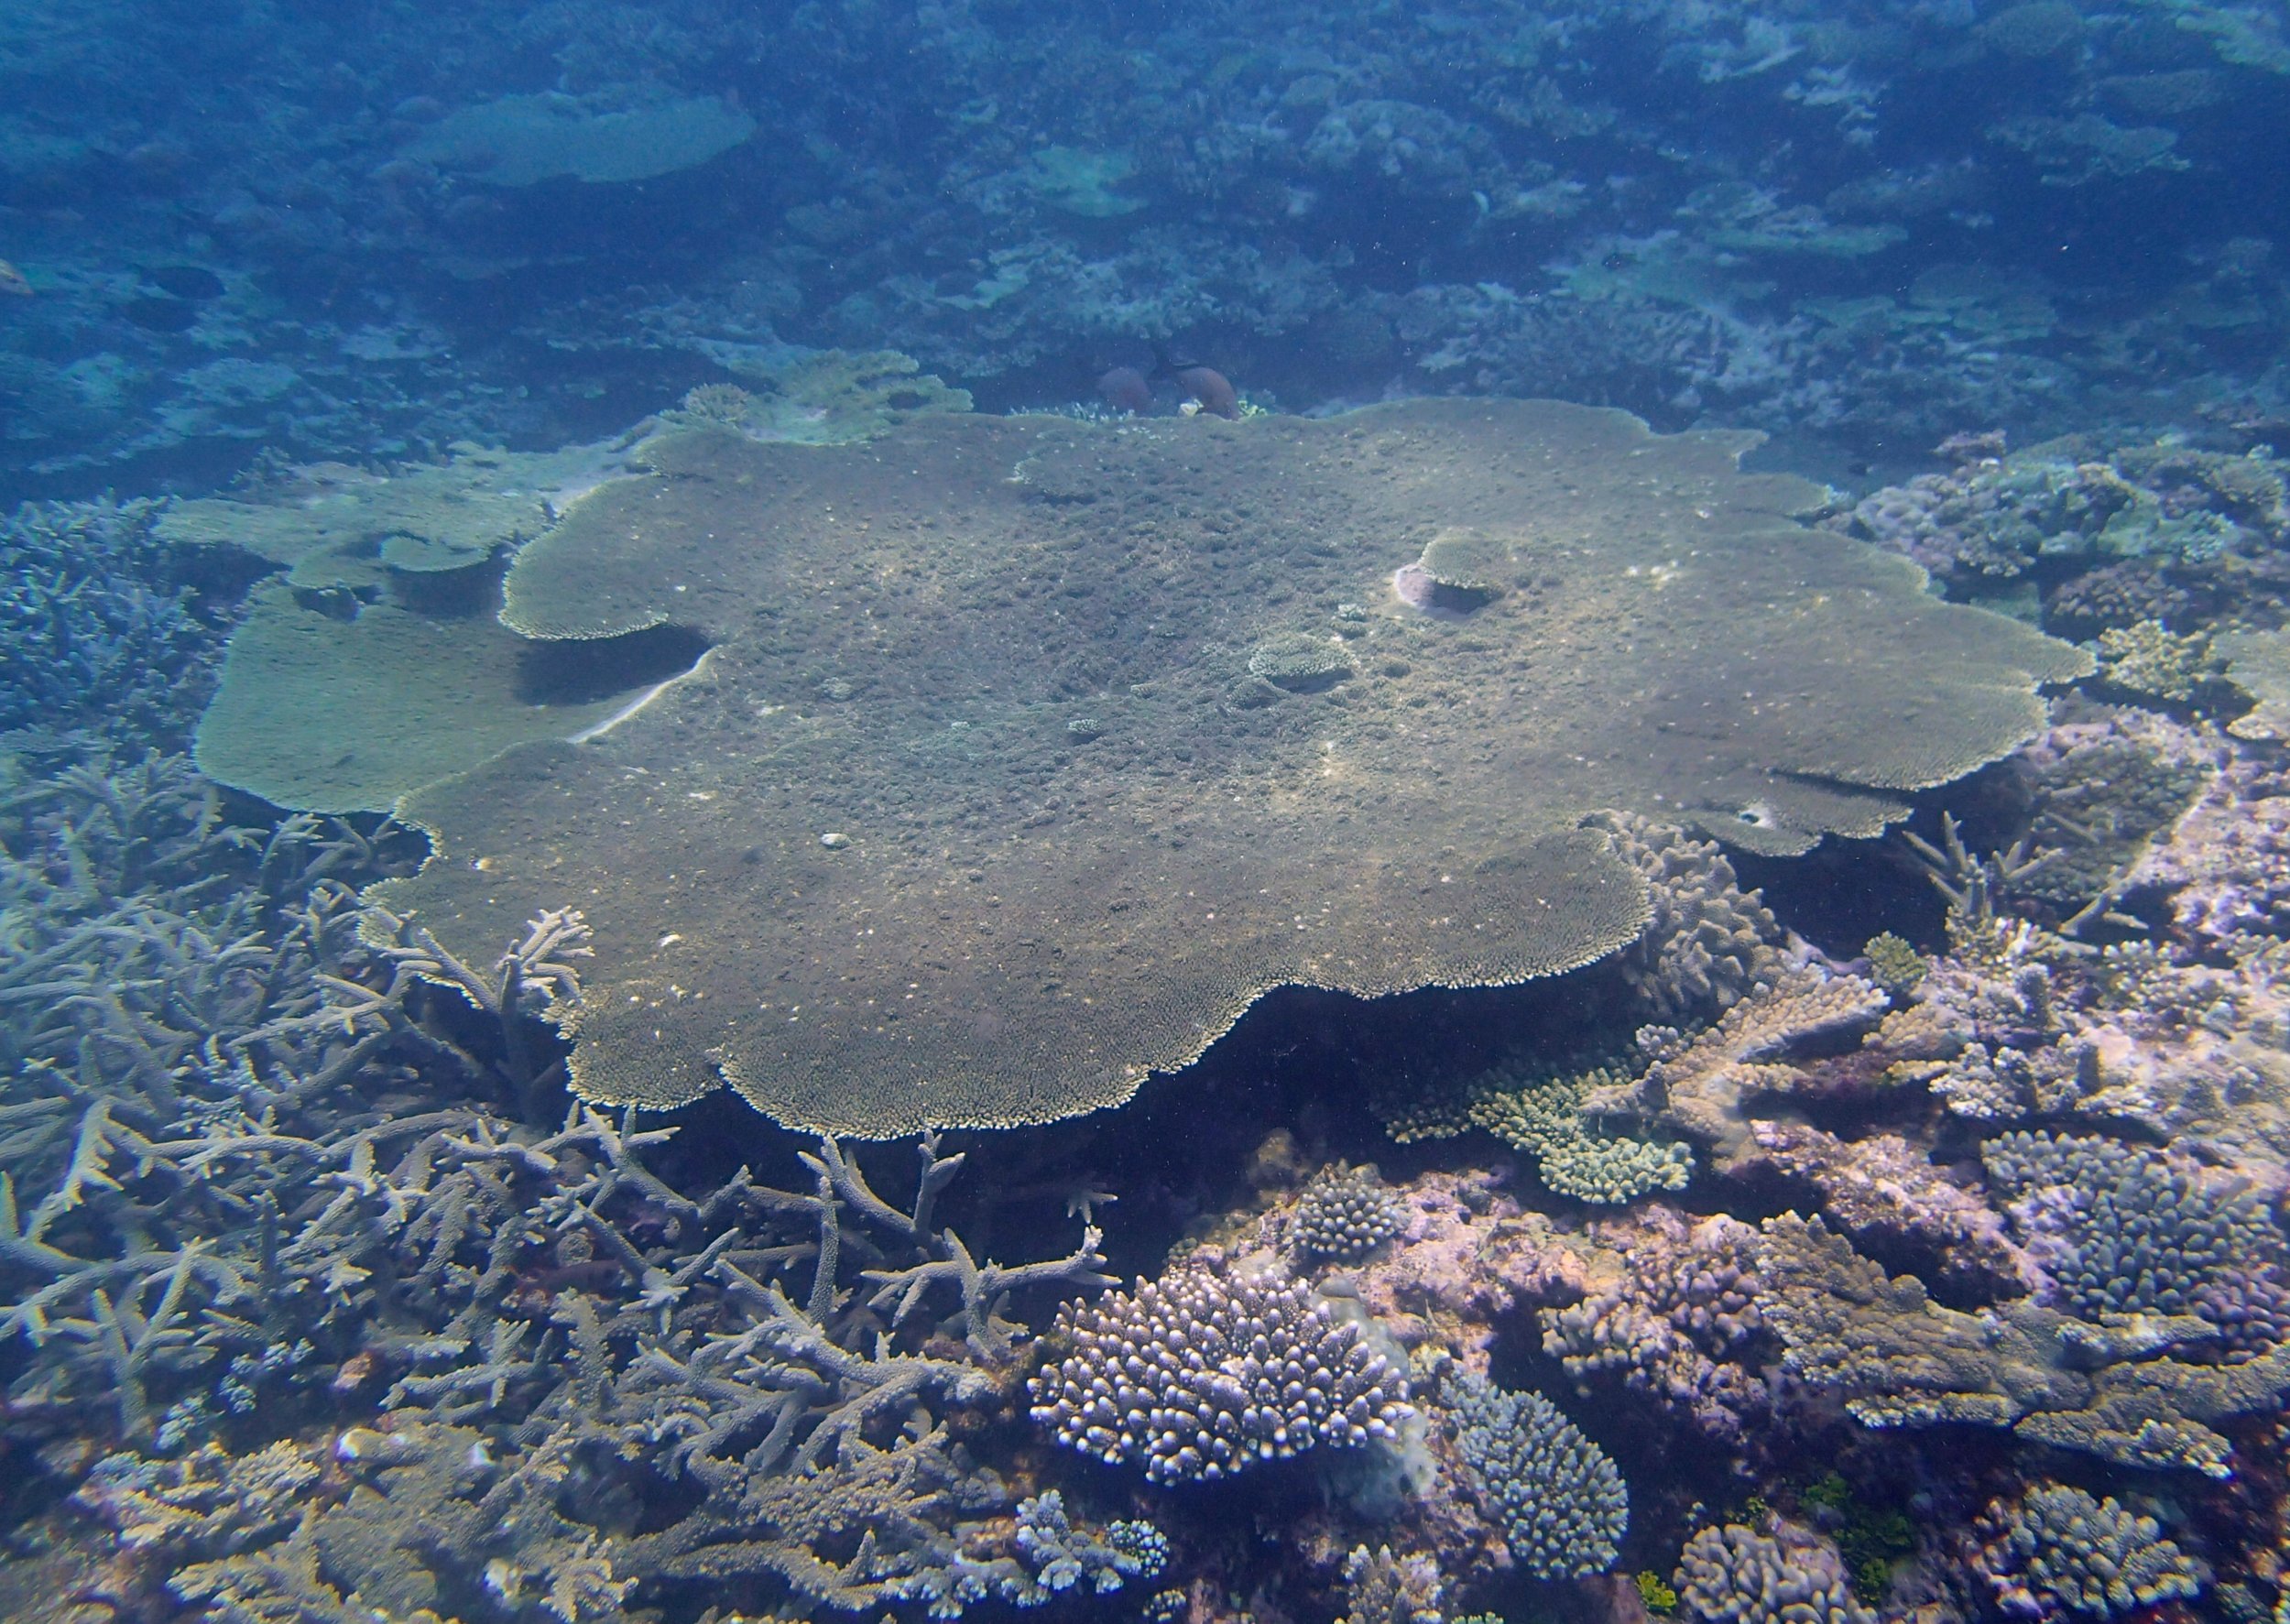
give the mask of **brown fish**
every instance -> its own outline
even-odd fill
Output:
[[[1152,408],[1154,398],[1150,386],[1144,375],[1135,367],[1122,365],[1110,368],[1097,381],[1097,390],[1107,407],[1111,409],[1142,415]]]
[[[28,278],[10,262],[0,260],[0,294],[26,297],[33,296],[36,290]]]
[[[1175,374],[1175,381],[1187,397],[1198,402],[1201,409],[1227,419],[1238,419],[1240,415],[1238,394],[1234,387],[1221,373],[1206,366],[1195,365],[1182,369]]]

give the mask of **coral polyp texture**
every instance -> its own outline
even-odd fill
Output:
[[[1121,1102],[1149,1073],[1187,1063],[1270,987],[1303,984],[1361,994],[1519,982],[1586,964],[1637,935],[1649,917],[1644,878],[1580,819],[1602,808],[1688,815],[1760,851],[1800,852],[1827,832],[1870,835],[1904,812],[1903,796],[1991,761],[2041,725],[2037,684],[2083,672],[2088,656],[2000,617],[1933,601],[1904,562],[1793,521],[1819,494],[1800,480],[1738,472],[1746,435],[1654,436],[1628,415],[1542,402],[1411,402],[1328,420],[1190,420],[1114,430],[1052,420],[925,415],[862,447],[775,446],[702,425],[649,442],[650,474],[603,485],[515,556],[501,619],[539,652],[672,626],[709,648],[704,662],[584,745],[523,745],[400,801],[438,845],[427,871],[378,898],[473,954],[557,897],[571,865],[597,950],[583,1002],[562,1011],[576,1089],[593,1100],[667,1107],[727,1084],[783,1122],[867,1135],[1047,1120]],[[1421,613],[1393,594],[1393,572],[1459,529],[1503,587],[1466,610]],[[1302,637],[1353,670],[1337,681],[1256,657]],[[481,694],[434,704],[414,671],[403,703],[445,718],[484,711]],[[314,786],[355,737],[346,736],[306,753]],[[279,708],[327,711],[280,674]],[[1681,992],[1724,976],[1688,954]]]
[[[1193,1267],[1093,1303],[1063,1309],[1052,1334],[1073,1347],[1032,1379],[1033,1416],[1066,1444],[1113,1463],[1141,1464],[1148,1479],[1163,1485],[1214,1478],[1323,1446],[1351,1447],[1391,1437],[1410,1411],[1406,1380],[1350,1321],[1339,1321],[1306,1283],[1275,1276],[1241,1276]]]
[[[1611,1458],[1541,1394],[1508,1392],[1466,1372],[1450,1371],[1441,1383],[1438,1397],[1452,1420],[1457,1450],[1504,1534],[1513,1559],[1533,1579],[1572,1578],[1604,1572],[1614,1564],[1629,1519],[1627,1489]]]
[[[2283,1341],[2290,1326],[2290,1290],[2283,1237],[2263,1196],[2237,1176],[2201,1168],[2148,1147],[2098,1137],[2022,1132],[1998,1136],[1981,1148],[1990,1179],[2010,1201],[2028,1247],[2051,1277],[2054,1297],[2066,1311],[2088,1321],[2135,1314],[2193,1316],[2224,1341],[2227,1357],[2249,1358]]]
[[[1674,1583],[1686,1615],[1707,1624],[1877,1624],[1877,1613],[1855,1600],[1835,1548],[1790,1524],[1780,1524],[1771,1535],[1738,1523],[1703,1528],[1685,1544]]]
[[[1397,1196],[1370,1170],[1340,1165],[1322,1172],[1303,1192],[1294,1218],[1293,1235],[1296,1247],[1307,1259],[1348,1262],[1365,1258],[1404,1228],[1408,1211]]]
[[[1988,1538],[1974,1556],[1972,1568],[1990,1586],[1999,1607],[2012,1617],[2071,1616],[2082,1619],[2105,1619],[2200,1596],[2207,1579],[2201,1569],[2174,1541],[2163,1537],[2155,1518],[2127,1510],[2112,1497],[2099,1500],[2080,1488],[2049,1482],[2032,1486],[2022,1497],[1992,1502],[1979,1527]]]

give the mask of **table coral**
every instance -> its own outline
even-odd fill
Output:
[[[1887,1008],[1887,996],[1876,986],[1855,975],[1806,969],[1785,972],[1733,1007],[1711,1027],[1689,1039],[1651,1029],[1641,1033],[1641,1042],[1653,1044],[1654,1063],[1637,1079],[1592,1089],[1581,1106],[1587,1117],[1651,1118],[1707,1148],[1721,1170],[1740,1160],[1750,1149],[1743,1100],[1765,1088],[1788,1088],[1794,1074],[1776,1060],[1794,1043],[1874,1022]]]
[[[864,450],[762,445],[721,430],[688,430],[648,444],[656,473],[594,491],[512,564],[503,619],[521,636],[553,645],[684,625],[712,645],[705,664],[586,746],[519,747],[405,804],[441,847],[425,874],[387,896],[466,956],[543,907],[544,871],[577,835],[616,850],[584,910],[598,936],[591,997],[564,1015],[575,1085],[593,1098],[666,1106],[729,1083],[785,1121],[884,1135],[928,1125],[1035,1122],[1118,1103],[1151,1070],[1184,1064],[1270,987],[1301,982],[1364,993],[1524,980],[1590,961],[1643,927],[1643,881],[1577,820],[1597,808],[1705,805],[1729,839],[1772,852],[1803,851],[1825,829],[1871,833],[1902,810],[1901,793],[1968,771],[2033,730],[2037,681],[2079,673],[2086,657],[2011,623],[1932,602],[1896,561],[1786,520],[1808,488],[1736,472],[1737,440],[1652,436],[1622,416],[1520,403],[1412,403],[1333,419],[1093,429],[1040,419],[919,418]],[[1391,571],[1457,524],[1497,536],[1512,586],[1460,622],[1413,613],[1390,596]],[[1384,605],[1357,641],[1359,673],[1320,692],[1290,693],[1248,672],[1245,650],[1286,634],[1343,635],[1326,602]],[[1684,638],[1698,651],[1693,692],[1631,674]],[[1705,704],[1705,695],[1817,693],[1806,705]],[[762,524],[776,544],[725,552],[714,538]],[[1235,522],[1230,491],[1282,492]],[[1580,719],[1594,715],[1611,749],[1583,757]],[[1634,478],[1645,457],[1676,466],[1671,482]],[[856,956],[838,969],[815,956],[827,942]],[[1783,631],[1769,607],[1803,599]]]
[[[1891,1276],[1820,1223],[1786,1215],[1766,1222],[1757,1253],[1757,1310],[1784,1346],[1782,1368],[1809,1387],[1834,1390],[1856,1420],[1877,1429],[1961,1422],[2013,1430],[2019,1436],[2132,1466],[2188,1469],[2214,1477],[2230,1477],[2232,1445],[2212,1422],[2274,1406],[2290,1390],[2290,1351],[2280,1346],[2236,1366],[2204,1362],[2213,1330],[2203,1322],[2153,1318],[2097,1326],[2024,1301],[1971,1314],[1936,1304],[1914,1277]]]

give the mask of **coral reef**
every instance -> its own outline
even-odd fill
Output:
[[[1876,1613],[1854,1600],[1835,1549],[1795,1525],[1781,1523],[1769,1534],[1736,1523],[1704,1528],[1686,1542],[1674,1583],[1681,1603],[1692,1617],[1714,1624],[1875,1624]]]
[[[1606,1571],[1615,1564],[1630,1510],[1625,1487],[1611,1459],[1540,1394],[1507,1392],[1467,1372],[1450,1370],[1444,1375],[1437,1391],[1474,1486],[1502,1529],[1513,1559],[1535,1579],[1572,1578]]]
[[[10,562],[0,597],[7,634],[0,642],[0,735],[33,728],[51,735],[101,726],[120,745],[180,748],[212,685],[212,659],[228,622],[194,590],[200,561],[158,542],[152,534],[157,505],[101,503],[27,505],[0,521],[0,550]]]
[[[1623,1204],[1655,1190],[1683,1190],[1690,1180],[1694,1161],[1690,1149],[1679,1141],[1636,1138],[1607,1131],[1586,1121],[1584,1105],[1594,1089],[1615,1087],[1612,1073],[1599,1069],[1569,1077],[1543,1078],[1514,1085],[1507,1072],[1478,1079],[1464,1121],[1536,1156],[1541,1181],[1554,1193],[1594,1204]]]
[[[1321,1172],[1305,1188],[1298,1200],[1293,1226],[1295,1247],[1308,1259],[1348,1263],[1361,1260],[1404,1228],[1407,1214],[1403,1204],[1378,1178],[1373,1170],[1339,1164]]]
[[[1871,834],[1903,810],[1899,792],[1958,777],[2034,731],[2038,681],[2080,674],[2084,654],[1988,614],[1934,603],[1905,565],[1784,518],[1813,493],[1795,481],[1739,473],[1736,439],[1652,435],[1627,418],[1550,405],[1412,402],[1321,423],[1284,419],[1125,429],[976,414],[921,415],[867,448],[782,447],[700,430],[648,442],[656,474],[604,486],[517,555],[505,585],[504,622],[541,647],[592,645],[671,623],[716,627],[703,673],[636,707],[592,748],[518,747],[400,802],[442,855],[376,899],[419,910],[446,945],[474,954],[540,906],[553,865],[640,822],[656,861],[597,864],[590,997],[566,1014],[574,1088],[589,1099],[666,1109],[727,1084],[782,1122],[881,1136],[938,1124],[1011,1127],[1125,1101],[1148,1072],[1185,1064],[1272,986],[1303,983],[1364,994],[1532,980],[1590,962],[1643,928],[1643,883],[1580,818],[1593,807],[1696,801],[1739,842],[1795,853],[1828,829]],[[1394,533],[1519,506],[1520,477],[1549,485],[1533,529],[1490,530],[1517,590],[1455,621],[1391,601]],[[1292,693],[1246,671],[1239,646],[1309,627],[1358,631],[1363,675],[1318,692]],[[1809,730],[1746,697],[1722,720],[1680,688],[1657,645],[1699,649],[1698,695],[1811,680],[1837,725]],[[725,554],[714,537],[758,520],[753,491],[768,491],[777,547]],[[1608,539],[1597,565],[1561,535],[1563,515]],[[1234,525],[1233,489],[1296,494]],[[1434,894],[1404,880],[1427,849],[1449,848]],[[1680,526],[1695,536],[1692,592],[1670,561]],[[1594,764],[1574,747],[1592,718],[1615,749]],[[794,775],[759,782],[743,767],[762,750]],[[1041,591],[1040,550],[1055,534],[1058,590]],[[1134,861],[1138,828],[1162,830],[1148,866]],[[801,937],[802,954],[723,948]],[[1382,605],[1363,623],[1329,614],[1345,602]],[[1439,468],[1429,485],[1390,476],[1399,465]],[[960,715],[941,704],[956,670]],[[994,936],[990,955],[948,949]]]
[[[1395,1556],[1388,1545],[1371,1550],[1365,1545],[1355,1548],[1346,1558],[1342,1571],[1347,1604],[1342,1624],[1444,1624],[1440,1605],[1445,1587],[1436,1561],[1424,1555]]]
[[[1973,1568],[1992,1591],[1995,1603],[2012,1615],[2038,1616],[2050,1611],[2102,1619],[2198,1596],[2205,1586],[2205,1575],[2173,1541],[2162,1537],[2155,1519],[2126,1510],[2111,1497],[2100,1501],[2079,1488],[2055,1483],[2034,1484],[2016,1499],[1993,1501],[1980,1521],[1987,1538],[1973,1559]]]
[[[2205,1323],[2230,1358],[2255,1357],[2290,1335],[2290,1282],[2284,1237],[2267,1200],[2239,1178],[2179,1161],[2152,1148],[2094,1137],[2015,1131],[1984,1141],[1981,1153],[1992,1183],[2011,1202],[2015,1222],[2051,1284],[2045,1295],[2077,1317],[2097,1322],[2129,1315],[2192,1316]]]
[[[1392,1436],[1407,1414],[1408,1383],[1350,1321],[1338,1321],[1303,1281],[1220,1271],[1205,1266],[1186,1269],[1093,1304],[1063,1310],[1052,1334],[1074,1348],[1032,1379],[1033,1417],[1069,1446],[1116,1463],[1141,1463],[1148,1479],[1163,1484],[1218,1477],[1325,1445],[1342,1449]]]
[[[1769,1400],[1763,1383],[1744,1360],[1764,1330],[1755,1274],[1759,1258],[1755,1231],[1722,1214],[1693,1223],[1668,1208],[1656,1207],[1629,1220],[1601,1225],[1595,1233],[1620,1261],[1617,1278],[1596,1284],[1577,1304],[1543,1311],[1544,1347],[1580,1382],[1603,1373],[1619,1373],[1630,1389],[1647,1392],[1709,1436],[1736,1444]]]
[[[1639,870],[1647,883],[1651,912],[1646,930],[1619,955],[1619,967],[1652,1020],[1675,1026],[1717,1016],[1781,968],[1782,928],[1756,894],[1740,890],[1730,864],[1714,842],[1692,839],[1680,831],[1628,813],[1609,813],[1594,822],[1611,834],[1621,856]]]

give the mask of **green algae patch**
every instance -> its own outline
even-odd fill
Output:
[[[1744,435],[1655,436],[1628,415],[1545,403],[1423,401],[1327,420],[1183,421],[1115,429],[1048,419],[924,416],[868,444],[808,448],[693,427],[649,444],[653,473],[605,486],[518,554],[504,584],[504,626],[543,648],[685,626],[713,647],[703,667],[590,743],[524,743],[399,802],[437,843],[428,867],[374,894],[463,955],[493,955],[544,907],[580,907],[596,933],[582,1002],[566,1011],[575,1088],[594,1101],[670,1106],[726,1084],[785,1123],[857,1135],[1041,1121],[1119,1103],[1151,1072],[1186,1064],[1270,988],[1296,983],[1376,996],[1421,986],[1495,985],[1564,972],[1621,946],[1646,919],[1645,882],[1584,816],[1608,807],[1701,826],[1762,851],[1799,852],[1827,833],[1873,834],[1906,809],[1903,795],[1996,759],[2041,725],[2037,684],[2083,674],[2088,657],[2011,621],[1930,598],[1914,565],[1794,521],[1821,494],[1800,480],[1739,473]],[[1444,534],[1484,584],[1463,608],[1417,609],[1396,583]],[[1286,659],[1312,638],[1349,671],[1285,688],[1250,668]]]

